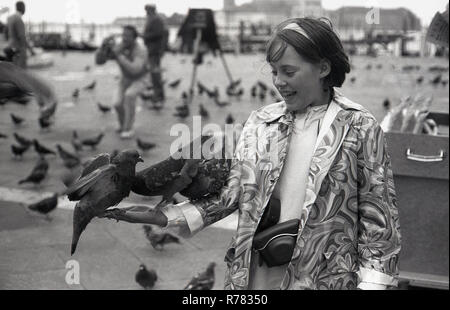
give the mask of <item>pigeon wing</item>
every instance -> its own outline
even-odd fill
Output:
[[[110,155],[107,153],[103,153],[88,161],[84,169],[83,170],[80,178],[81,178],[89,174],[95,170],[99,168],[110,164]]]
[[[112,178],[116,173],[116,165],[108,165],[99,168],[86,175],[82,177],[66,190],[65,194],[67,194],[70,201],[80,200],[98,181],[103,180],[108,180]]]

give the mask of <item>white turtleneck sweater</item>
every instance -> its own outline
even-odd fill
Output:
[[[300,218],[301,213],[305,197],[307,181],[312,157],[320,128],[321,121],[325,115],[328,105],[315,106],[308,107],[304,113],[295,115],[294,127],[290,139],[285,162],[278,181],[272,194],[274,198],[279,199],[281,204],[280,218],[279,223],[293,219]],[[250,269],[250,274],[249,289],[257,290],[272,289],[279,289],[288,264],[269,268],[264,264],[260,267],[258,264],[259,258],[257,252],[252,252],[252,259]]]

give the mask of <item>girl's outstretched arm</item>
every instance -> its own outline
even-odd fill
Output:
[[[155,209],[148,206],[138,205],[140,206],[133,206],[125,208],[115,208],[107,210],[102,214],[97,217],[104,218],[115,219],[118,221],[123,221],[131,223],[154,224],[163,227],[167,225],[167,217],[160,211]]]

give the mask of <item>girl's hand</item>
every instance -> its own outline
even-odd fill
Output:
[[[97,216],[100,218],[104,218],[113,219],[117,220],[117,223],[119,220],[126,221],[128,219],[126,215],[126,209],[112,208],[114,209],[109,209],[104,212],[103,214]]]
[[[161,226],[167,226],[167,219],[165,215],[160,211],[150,207],[146,206],[132,206],[125,208],[115,208],[106,210],[103,214],[98,215],[99,218],[103,218],[114,219],[118,221],[123,221],[127,222],[132,223],[153,224]]]

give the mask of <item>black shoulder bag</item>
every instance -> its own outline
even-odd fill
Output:
[[[261,259],[259,263],[260,267],[263,261],[270,267],[283,265],[287,263],[291,260],[297,237],[300,222],[298,219],[294,219],[277,224],[279,220],[281,205],[279,199],[271,198],[253,238],[253,249],[259,253]]]

